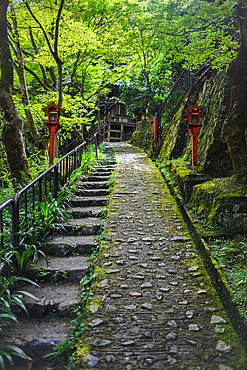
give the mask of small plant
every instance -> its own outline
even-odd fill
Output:
[[[8,278],[0,276],[0,331],[4,332],[5,322],[11,320],[18,323],[18,320],[11,310],[11,303],[20,307],[28,314],[24,298],[25,295],[35,300],[39,300],[35,296],[30,293],[26,291],[20,290],[14,290],[14,289],[18,283],[27,282],[32,284],[38,287],[38,285],[32,281],[28,279],[21,277],[12,276]],[[6,344],[0,344],[0,369],[4,370],[5,367],[4,360],[5,357],[13,367],[13,361],[12,356],[14,355],[22,358],[27,360],[31,365],[31,360],[18,346]]]
[[[98,211],[96,215],[98,217],[104,219],[107,217],[108,209],[105,207],[104,207]]]
[[[24,275],[27,265],[31,259],[32,257],[32,261],[36,260],[38,258],[38,254],[41,254],[45,259],[48,266],[48,263],[47,258],[45,254],[42,250],[38,250],[35,245],[31,245],[25,250],[21,253],[17,252],[19,251],[14,251],[14,252],[16,259],[16,263],[11,261],[10,264],[18,276],[24,276]]]

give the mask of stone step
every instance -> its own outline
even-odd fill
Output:
[[[81,188],[86,189],[84,188],[92,189],[96,189],[94,188],[101,189],[109,189],[108,180],[106,181],[95,182],[89,181],[84,182],[82,181],[78,181],[78,188]]]
[[[110,177],[112,175],[112,171],[104,171],[106,172],[97,171],[96,169],[91,171],[90,171],[87,176],[92,176],[90,175],[97,176],[106,176]]]
[[[72,207],[85,207],[98,206],[98,207],[107,205],[108,197],[103,196],[93,197],[80,197],[78,196],[70,201],[70,202],[72,205]]]
[[[77,234],[86,236],[89,235],[95,235],[101,229],[102,225],[102,221],[98,218],[86,217],[88,218],[82,218],[70,220],[64,223],[63,226],[63,230],[60,231],[63,235],[68,233],[72,234],[72,233],[76,235]]]
[[[94,197],[105,196],[109,195],[109,190],[107,189],[89,189],[77,188],[75,192],[76,192],[77,195],[81,196],[90,197]]]
[[[93,207],[74,207],[69,210],[69,212],[72,216],[74,218],[78,218],[95,217],[101,217],[100,212],[102,209],[102,207],[97,207],[91,206]],[[104,207],[103,209],[105,209]]]
[[[70,326],[70,320],[63,318],[46,318],[31,320],[27,317],[19,320],[19,325],[13,321],[4,328],[8,335],[2,338],[2,334],[0,332],[0,340],[1,344],[12,344],[14,343],[26,353],[32,360],[32,369],[43,370],[50,368],[55,370],[64,370],[64,366],[60,366],[57,359],[53,356],[50,356],[54,350],[57,343],[64,341]],[[27,361],[16,356],[13,356],[14,364],[14,368],[6,363],[5,370],[27,370],[28,368]]]
[[[96,167],[91,169],[93,171],[104,173],[105,172],[112,172],[115,168],[115,166],[110,166],[104,167],[106,166],[102,167],[104,166],[100,167]]]
[[[48,266],[45,258],[41,258],[36,261],[32,266],[28,268],[26,272],[26,276],[32,280],[38,282],[52,282],[56,283],[61,282],[65,283],[68,282],[79,282],[87,272],[89,267],[89,257],[87,256],[56,257],[51,256],[47,256]]]
[[[38,301],[28,296],[25,296],[26,305],[29,313],[29,317],[39,319],[47,316],[52,313],[53,316],[57,315],[61,317],[65,317],[73,307],[73,306],[78,304],[80,301],[81,287],[79,282],[73,283],[57,284],[40,282],[38,287],[30,284],[22,286],[21,290],[30,293],[38,299]],[[26,314],[24,310],[19,306],[12,306],[12,312],[20,318],[25,318]]]
[[[89,174],[85,179],[84,181],[95,182],[108,181],[110,176],[108,175],[95,175]]]
[[[45,251],[47,255],[58,256],[70,255],[72,254],[87,255],[92,253],[92,251],[96,249],[97,245],[94,241],[95,236],[81,236],[79,235],[75,236],[71,235],[71,236],[66,235],[64,236],[57,235],[53,235],[46,239],[46,244]]]

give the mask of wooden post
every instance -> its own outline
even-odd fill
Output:
[[[159,114],[155,113],[154,120],[154,140],[158,139],[158,115]]]

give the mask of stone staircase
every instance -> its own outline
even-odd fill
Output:
[[[3,338],[6,343],[14,343],[25,351],[33,360],[32,369],[48,369],[60,369],[59,365],[52,365],[54,360],[52,357],[44,357],[53,351],[56,342],[62,341],[67,334],[72,316],[71,312],[74,306],[80,302],[81,290],[80,281],[88,271],[90,263],[90,256],[97,247],[97,242],[94,238],[103,230],[104,220],[100,217],[101,213],[105,214],[109,193],[108,181],[114,170],[115,162],[113,150],[109,144],[105,144],[105,150],[106,158],[99,167],[92,169],[88,175],[78,180],[78,186],[76,190],[76,195],[71,201],[72,207],[70,211],[72,218],[65,222],[60,232],[49,236],[46,240],[45,252],[47,259],[41,258],[28,270],[27,277],[38,283],[41,289],[28,285],[21,288],[33,294],[40,300],[35,302],[31,297],[26,299],[29,311],[29,319],[21,309],[16,309],[16,313],[19,318],[20,326],[11,324],[7,331],[8,335]],[[16,358],[15,370],[27,369],[27,365],[20,359]]]

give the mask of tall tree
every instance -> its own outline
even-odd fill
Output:
[[[13,80],[13,65],[11,59],[11,55],[8,41],[7,30],[7,8],[9,4],[9,0],[0,0],[0,65],[1,69],[0,86],[0,109],[3,126],[2,133],[2,141],[4,145],[10,170],[14,183],[27,183],[31,178],[29,170],[28,163],[23,142],[22,129],[23,128],[22,121],[12,100]]]

